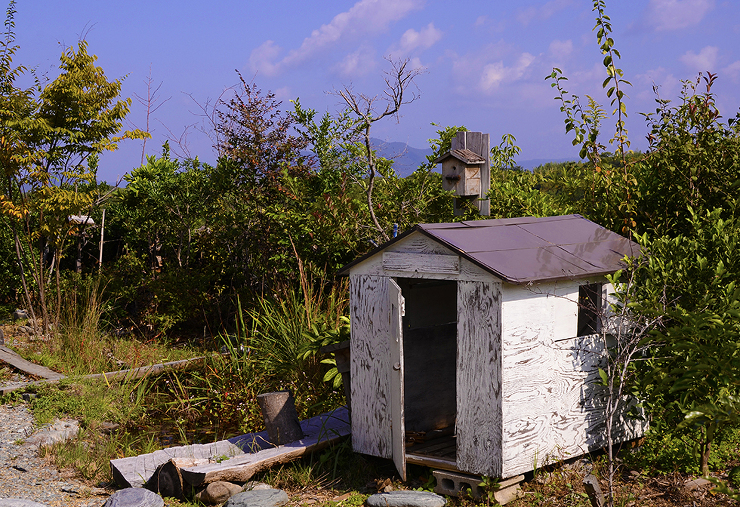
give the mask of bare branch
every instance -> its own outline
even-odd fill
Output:
[[[420,97],[415,80],[425,69],[409,69],[409,59],[397,60],[386,57],[391,66],[391,70],[385,72],[384,78],[385,86],[382,98],[355,92],[351,84],[347,85],[334,93],[343,99],[349,112],[357,117],[356,126],[354,130],[355,135],[361,137],[365,147],[365,155],[368,168],[365,190],[368,207],[373,224],[383,240],[387,241],[390,237],[380,224],[374,212],[373,199],[374,182],[377,175],[377,166],[370,140],[370,132],[372,124],[389,116],[395,116],[399,120],[399,111],[401,107],[414,101]],[[378,102],[385,103],[385,107],[378,107]],[[408,92],[413,87],[416,91]]]

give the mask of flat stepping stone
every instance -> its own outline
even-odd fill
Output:
[[[380,493],[369,496],[365,503],[369,507],[441,507],[445,505],[447,499],[434,493],[419,491],[391,491],[393,492]]]
[[[164,500],[157,494],[142,488],[126,488],[116,492],[108,498],[103,507],[164,507]]]
[[[227,500],[223,507],[279,507],[288,503],[289,497],[285,491],[277,489],[269,490],[255,490],[238,493]]]
[[[0,499],[0,507],[48,507],[44,504],[25,499],[9,498],[4,499]]]

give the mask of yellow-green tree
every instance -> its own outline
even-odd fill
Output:
[[[61,298],[59,283],[59,268],[66,241],[79,225],[68,218],[73,215],[87,215],[104,197],[96,192],[97,157],[103,152],[115,150],[122,139],[146,136],[145,132],[137,131],[119,133],[130,106],[130,99],[120,100],[121,80],[108,80],[102,68],[95,65],[96,57],[88,53],[87,43],[83,41],[63,51],[60,61],[60,74],[45,85],[38,83],[30,89],[22,90],[14,82],[26,69],[12,66],[15,49],[13,27],[14,1],[7,10],[4,36],[0,48],[0,114],[3,118],[0,146],[0,162],[3,166],[3,193],[0,197],[0,207],[13,226],[17,258],[28,306],[35,317],[34,306],[40,309],[44,331],[48,331],[52,316],[57,316]],[[56,281],[56,304],[53,311],[48,303],[48,290],[53,276]],[[32,297],[27,274],[31,275],[34,289]]]

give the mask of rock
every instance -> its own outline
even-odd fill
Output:
[[[446,501],[444,497],[431,492],[415,491],[391,491],[393,492],[375,494],[368,497],[365,503],[368,507],[441,507],[445,505]]]
[[[13,313],[11,318],[15,321],[20,320],[24,320],[28,319],[28,314],[26,310],[18,309],[16,309]]]
[[[47,507],[47,505],[24,499],[10,498],[0,499],[0,507]]]
[[[4,336],[4,332],[2,328],[0,328],[0,345],[4,346],[5,345]]]
[[[141,488],[127,488],[116,492],[108,498],[103,507],[164,507],[164,500],[158,495],[148,490]]]
[[[29,326],[19,326],[18,329],[20,332],[25,334],[31,336],[35,334],[35,332],[33,328]]]
[[[241,491],[265,490],[276,489],[271,486],[265,483],[256,481],[248,481],[244,486]]]
[[[268,490],[255,490],[238,493],[227,500],[223,507],[278,507],[288,503],[289,499],[288,495],[282,490],[274,489]]]
[[[120,424],[104,421],[99,424],[98,428],[101,433],[108,435],[112,434],[120,428]]]
[[[209,484],[206,488],[195,495],[195,498],[205,503],[212,504],[219,504],[225,502],[235,494],[242,492],[242,487],[234,483],[223,481],[217,481]]]
[[[57,420],[48,428],[40,430],[26,440],[26,444],[35,445],[41,447],[50,446],[56,443],[66,441],[77,436],[79,432],[79,422],[75,420]]]
[[[704,486],[712,484],[711,482],[704,478],[698,478],[685,482],[684,487],[689,491],[691,491]]]

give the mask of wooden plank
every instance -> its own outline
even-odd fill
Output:
[[[447,447],[451,447],[455,448],[455,441],[454,437],[449,439],[444,439],[444,441],[437,441],[437,440],[427,443],[417,444],[407,451],[415,454],[424,455],[432,453],[439,450]]]
[[[459,471],[459,470],[454,459],[450,459],[411,454],[407,454],[406,459],[407,463],[425,466],[432,468],[453,471]]]
[[[461,279],[470,280],[489,281],[492,275],[466,259],[459,257],[459,273],[426,273],[411,271],[405,271],[383,268],[383,256],[379,251],[378,253],[353,267],[351,271],[352,275],[371,275],[386,276],[396,278],[422,278],[446,280],[457,280]],[[391,245],[381,253],[390,252],[429,255],[448,255],[457,256],[456,252],[417,231],[398,242]]]
[[[402,328],[402,322],[404,303],[404,299],[401,293],[401,289],[394,280],[388,278],[388,299],[390,314],[390,335],[389,344],[391,352],[391,419],[393,460],[402,480],[406,481],[405,440],[404,395],[404,342]]]
[[[501,284],[494,282],[479,282],[459,281],[458,286],[458,324],[457,377],[457,466],[460,471],[477,474],[500,477],[502,470],[502,424],[501,329]]]
[[[382,257],[383,269],[407,272],[459,274],[460,270],[460,258],[456,255],[424,254],[399,252],[383,252]]]
[[[264,449],[252,454],[245,454],[217,463],[211,463],[180,469],[183,480],[194,486],[217,481],[246,482],[256,473],[267,469],[277,464],[285,463],[298,458],[309,452],[319,450],[342,439],[350,434],[349,416],[346,407],[300,422],[305,435],[303,439],[281,446]]]
[[[163,363],[137,368],[97,374],[87,375],[80,377],[86,379],[104,379],[109,382],[114,381],[131,380],[141,378],[150,375],[154,375],[173,370],[185,370],[197,366],[206,358],[202,356],[194,358]],[[13,391],[26,388],[30,386],[57,382],[65,377],[60,374],[56,374],[60,376],[56,378],[48,378],[44,380],[24,384],[5,387],[0,387],[0,394],[6,394]]]
[[[358,275],[352,274],[350,278],[351,358],[352,437],[352,445],[355,452],[392,459],[392,439],[390,409],[390,388],[391,354],[389,345],[390,335],[390,312],[388,306],[388,278],[379,276]]]
[[[0,360],[8,364],[17,369],[29,374],[51,380],[58,380],[64,378],[63,374],[54,371],[42,366],[35,364],[24,359],[21,356],[11,349],[4,346],[0,346]]]
[[[255,449],[270,445],[267,441],[267,432],[263,431],[209,444],[198,444],[168,448],[137,456],[110,460],[111,471],[114,479],[121,488],[134,487],[142,487],[155,473],[159,467],[172,460],[183,459],[201,461],[213,461],[232,456],[238,456]]]
[[[454,255],[454,252],[439,242],[419,232],[417,232],[408,236],[400,241],[389,246],[385,251],[394,252],[414,253],[423,254]]]

